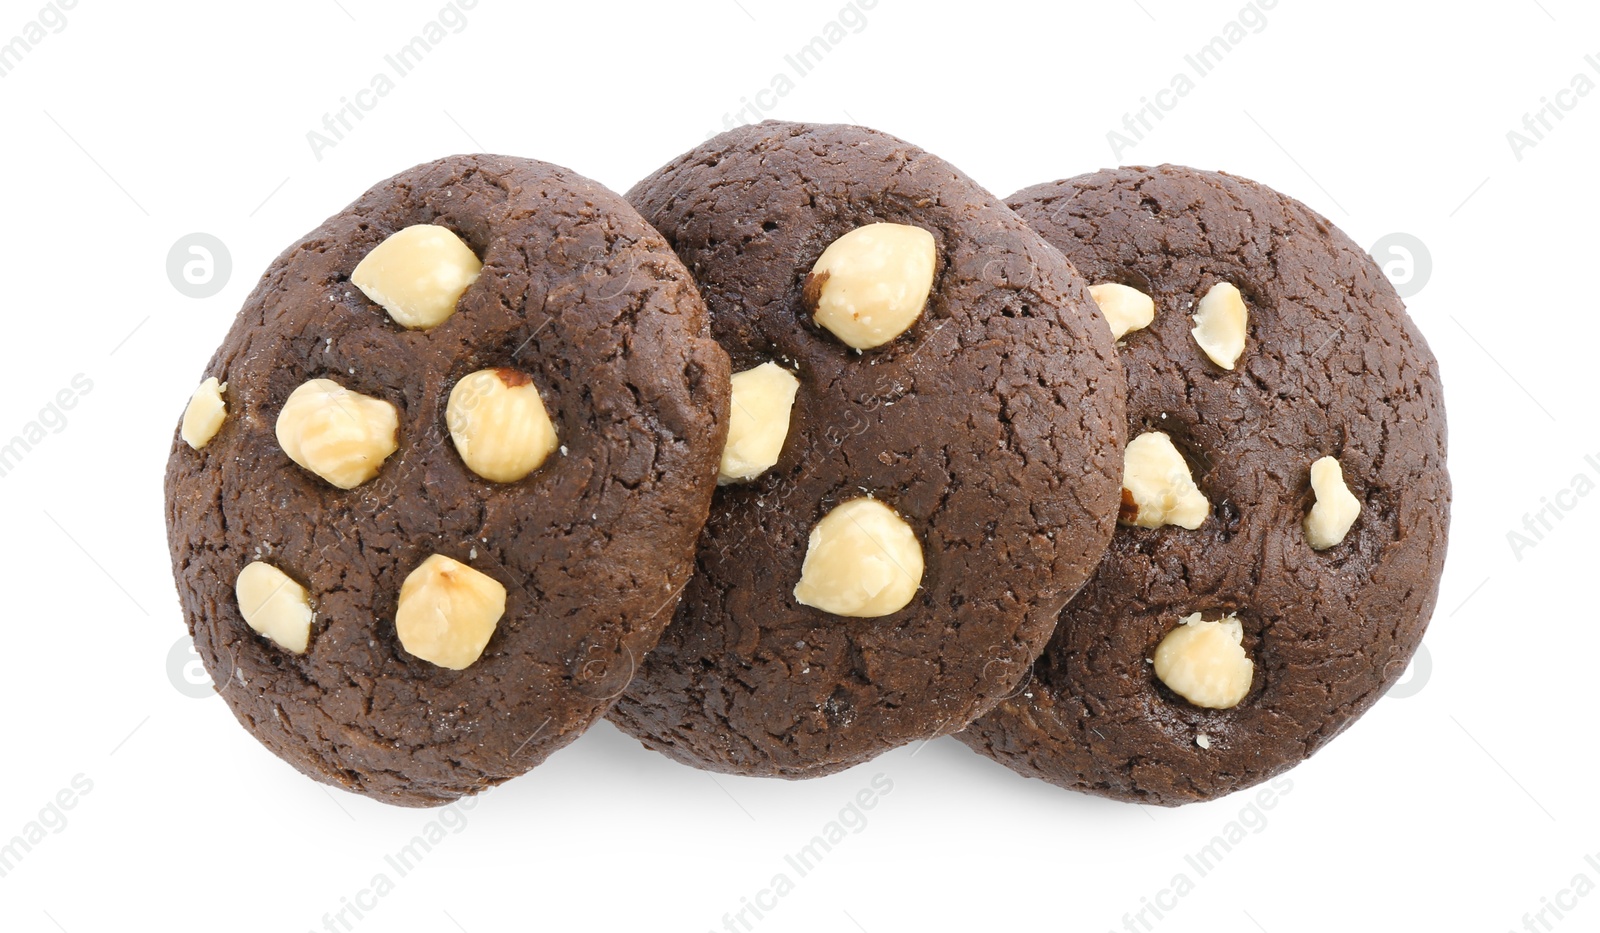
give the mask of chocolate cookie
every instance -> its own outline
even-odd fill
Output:
[[[1047,639],[1060,609],[1091,572],[1112,532],[1117,499],[1125,390],[1111,341],[1082,281],[1061,256],[998,201],[944,161],[892,136],[856,127],[769,122],[728,132],[677,159],[637,185],[628,198],[660,229],[695,276],[735,370],[733,423],[719,491],[678,616],[609,717],[649,747],[697,767],[751,775],[806,777],[837,771],[909,741],[957,730],[1016,686]]]
[[[200,656],[238,720],[273,752],[316,779],[395,804],[433,806],[523,773],[574,738],[611,704],[669,620],[709,506],[727,423],[728,361],[713,339],[693,282],[666,244],[620,197],[565,169],[529,160],[495,156],[458,156],[419,166],[376,186],[273,261],[212,360],[174,441],[165,482],[169,539],[179,596]]]
[[[1022,773],[1077,790],[1137,802],[1171,805],[1214,798],[1268,779],[1317,751],[1378,700],[1403,672],[1433,611],[1445,554],[1450,502],[1444,410],[1437,364],[1394,290],[1371,258],[1319,214],[1265,186],[1224,174],[1166,166],[1106,171],[1025,189],[1008,202],[1077,266],[1124,335],[1119,346],[1130,390],[1122,525],[1093,579],[1069,605],[1027,688],[960,734],[961,741]]]

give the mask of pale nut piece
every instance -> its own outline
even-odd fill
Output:
[[[1233,370],[1244,349],[1248,327],[1248,310],[1237,287],[1227,282],[1220,282],[1213,286],[1200,301],[1194,317],[1195,326],[1191,331],[1195,341],[1215,364],[1226,370]]]
[[[236,579],[235,594],[243,618],[252,629],[290,652],[301,655],[306,651],[314,615],[307,590],[279,569],[265,562],[255,561],[243,568]]]
[[[507,367],[478,370],[462,379],[452,388],[447,407],[447,426],[458,453],[469,468],[484,479],[502,483],[516,482],[538,468],[558,445],[557,433],[537,388],[527,374]]]
[[[798,602],[839,616],[874,617],[888,615],[905,607],[915,596],[925,568],[921,545],[913,529],[893,510],[875,499],[862,497],[838,505],[811,529],[800,579],[793,592]]]
[[[853,229],[832,242],[823,252],[804,282],[803,303],[813,314],[816,322],[853,348],[864,350],[887,344],[912,326],[924,310],[934,280],[937,246],[931,233],[919,227],[892,223],[872,223]]]
[[[463,670],[478,660],[493,634],[506,606],[506,589],[501,583],[477,570],[443,555],[433,554],[412,571],[402,583],[396,616],[396,631],[401,645],[412,655],[450,670]]]
[[[409,329],[424,329],[436,326],[452,315],[461,296],[479,277],[483,265],[470,248],[452,231],[439,225],[421,224],[404,228],[392,234],[365,256],[351,274],[351,281],[370,299],[385,309],[396,322]]]
[[[1167,434],[1160,432],[1147,432],[1130,441],[1126,447],[1119,522],[1152,529],[1169,524],[1192,530],[1199,528],[1209,514],[1210,503],[1194,482],[1188,465]]]
[[[398,448],[398,415],[394,404],[349,390],[329,379],[313,379],[301,385],[289,396],[278,416],[275,429],[279,445],[294,462],[341,489],[352,489],[375,476],[388,456]]]
[[[733,375],[728,436],[721,456],[718,485],[754,479],[777,463],[790,426],[792,408],[799,386],[798,378],[772,361]]]
[[[1130,332],[1147,327],[1153,320],[1155,312],[1155,301],[1148,295],[1137,289],[1117,283],[1102,283],[1089,287],[1090,294],[1110,326],[1113,340],[1119,340]]]
[[[1237,705],[1249,693],[1255,666],[1242,647],[1243,633],[1241,622],[1232,613],[1214,621],[1203,621],[1199,612],[1183,618],[1180,625],[1164,637],[1154,653],[1153,663],[1156,676],[1170,689],[1195,706],[1213,709],[1228,709]]]
[[[215,376],[204,380],[192,395],[184,413],[180,434],[182,440],[195,450],[203,449],[217,434],[226,419],[226,404],[223,397],[227,389],[227,383],[219,383]]]
[[[1307,541],[1313,549],[1323,550],[1340,544],[1360,514],[1362,502],[1347,489],[1341,465],[1335,457],[1325,456],[1314,462],[1310,469],[1311,484],[1317,499],[1307,515],[1304,526]]]

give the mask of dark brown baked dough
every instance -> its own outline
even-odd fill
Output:
[[[311,777],[392,803],[433,806],[523,773],[577,736],[608,707],[658,636],[692,567],[693,544],[708,510],[726,425],[729,363],[712,339],[693,283],[661,238],[620,197],[570,171],[535,161],[497,156],[455,156],[414,168],[378,185],[280,256],[268,269],[204,373],[227,382],[228,418],[213,442],[196,452],[175,437],[165,483],[173,568],[184,611],[201,657],[238,720],[270,749]],[[493,484],[468,471],[449,440],[444,414],[450,389],[461,376],[493,365],[532,373],[565,447],[520,483]],[[399,449],[367,484],[343,492],[291,462],[276,442],[273,423],[285,399],[302,381],[323,376],[399,407]],[[507,608],[481,659],[462,672],[446,670],[403,652],[393,626],[398,594],[406,575],[434,551],[462,561],[506,585]],[[406,331],[348,281],[355,264],[390,233],[418,222],[440,224],[458,233],[485,264],[452,317],[429,331]],[[297,657],[254,633],[241,618],[232,587],[240,569],[257,558],[273,563],[310,590],[317,611],[308,653]]]
[[[835,772],[906,742],[957,730],[1016,686],[1049,636],[1060,608],[1091,572],[1112,532],[1119,490],[1124,386],[1105,324],[1070,265],[1004,206],[951,165],[899,139],[858,127],[770,122],[725,133],[677,159],[635,186],[628,197],[665,235],[697,279],[736,372],[773,360],[795,373],[801,384],[782,458],[754,482],[721,487],[700,545],[697,570],[675,620],[609,717],[624,730],[678,761],[718,771],[799,778]],[[892,343],[859,354],[813,323],[802,294],[808,272],[828,243],[857,226],[881,220],[930,230],[939,248],[934,291],[921,319]],[[834,505],[870,492],[906,517],[922,542],[926,565],[921,588],[909,607],[880,618],[843,618],[798,604],[793,595],[812,526]]]
[[[1213,798],[1266,780],[1316,752],[1381,697],[1403,672],[1433,611],[1445,553],[1450,501],[1444,408],[1437,364],[1394,290],[1370,257],[1313,210],[1264,186],[1230,175],[1165,166],[1105,171],[1021,190],[1008,202],[1094,282],[1122,282],[1154,296],[1158,312],[1150,328],[1128,334],[1119,350],[1129,383],[1128,434],[1165,430],[1186,458],[1213,511],[1200,529],[1120,527],[1094,578],[1069,605],[1027,688],[959,735],[963,742],[1021,772],[1073,789],[1130,801],[1168,805]],[[1160,684],[1147,660],[1181,616],[1237,611],[1256,670],[1249,695],[1233,710],[1194,707]],[[1232,373],[1207,360],[1189,332],[1195,303],[1219,280],[1239,287],[1251,314],[1245,353]],[[1308,467],[1323,455],[1337,456],[1363,511],[1341,545],[1317,552],[1306,543],[1301,523],[1313,501]]]

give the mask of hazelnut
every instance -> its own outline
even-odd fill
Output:
[[[1153,662],[1156,675],[1169,688],[1196,706],[1214,709],[1227,709],[1236,706],[1249,691],[1255,666],[1242,647],[1243,632],[1241,623],[1233,613],[1214,621],[1203,621],[1199,612],[1183,618],[1180,625],[1165,636],[1155,651]]]
[[[1361,501],[1350,492],[1343,478],[1342,467],[1336,458],[1329,456],[1315,460],[1310,469],[1311,484],[1317,498],[1304,521],[1304,528],[1307,540],[1313,549],[1321,550],[1333,547],[1341,543],[1361,512]]]
[[[438,225],[420,224],[404,228],[392,234],[365,256],[352,273],[351,280],[367,297],[385,309],[396,322],[409,329],[424,329],[437,326],[452,315],[462,294],[480,276],[482,264],[474,253],[453,231]]]
[[[875,499],[863,497],[847,501],[833,509],[811,529],[800,579],[793,592],[798,602],[836,615],[855,617],[879,617],[901,610],[912,600],[921,582],[924,568],[923,551],[914,530],[893,510]]]
[[[718,483],[725,484],[753,479],[772,467],[778,460],[789,429],[791,410],[800,384],[795,376],[775,363],[770,362],[733,375],[728,438],[721,456]]]
[[[1089,292],[1110,326],[1114,341],[1119,340],[1129,332],[1145,328],[1154,320],[1155,304],[1150,296],[1137,289],[1117,283],[1102,283],[1090,287]]]
[[[525,373],[509,368],[482,369],[461,379],[452,389],[447,406],[447,425],[457,450],[465,463],[477,475],[495,482],[508,483],[520,480],[541,465],[558,443],[557,435],[537,388]]]
[[[443,555],[433,554],[408,575],[401,587],[396,616],[396,631],[402,646],[412,655],[451,670],[464,670],[480,657],[505,610],[506,589],[500,582],[468,566]]]
[[[937,248],[932,234],[920,227],[890,223],[871,223],[846,232],[825,249],[804,282],[803,302],[818,323],[854,349],[868,349],[885,344],[909,329],[923,311],[934,280]]]
[[[1248,325],[1248,310],[1238,289],[1230,283],[1220,282],[1213,286],[1200,301],[1194,317],[1195,326],[1191,331],[1198,345],[1215,364],[1227,370],[1233,370],[1244,349]]]
[[[281,447],[294,462],[341,489],[351,489],[375,476],[388,456],[398,448],[398,415],[394,404],[351,391],[329,379],[313,379],[299,386],[287,399],[276,421],[276,436]]]
[[[1188,464],[1166,433],[1150,432],[1140,435],[1126,445],[1119,522],[1150,529],[1169,524],[1192,530],[1203,524],[1210,510],[1209,502],[1194,483]]]
[[[180,434],[183,441],[196,450],[204,448],[219,431],[226,418],[226,405],[223,396],[227,389],[227,383],[219,383],[215,376],[204,380],[193,393],[183,416]]]
[[[236,578],[235,594],[243,618],[252,629],[287,650],[297,654],[305,653],[314,615],[307,590],[276,567],[256,560],[243,568]]]

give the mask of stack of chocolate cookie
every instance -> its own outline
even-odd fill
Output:
[[[1343,729],[1399,678],[1434,606],[1448,517],[1443,411],[1435,362],[1381,272],[1349,239],[1300,203],[1233,176],[1175,168],[1113,170],[1029,189],[1002,203],[949,164],[899,139],[863,128],[770,122],[725,133],[663,167],[622,198],[562,168],[506,156],[459,156],[420,166],[378,185],[273,262],[207,368],[174,439],[166,480],[170,545],[181,599],[199,653],[241,724],[311,777],[396,804],[433,806],[526,772],[604,715],[647,746],[698,768],[794,778],[833,773],[912,741],[948,733],[1021,772],[1091,793],[1166,805],[1216,797],[1284,771]]]

